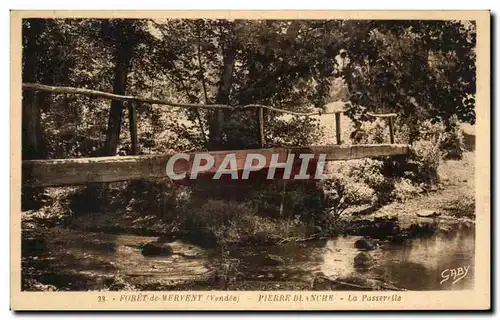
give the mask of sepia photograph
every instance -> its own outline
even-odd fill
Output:
[[[289,303],[308,309],[307,303],[322,303],[321,309],[350,308],[400,308],[398,303],[412,304],[406,293],[467,295],[481,287],[477,299],[489,308],[489,11],[477,11],[465,16],[436,14],[420,19],[396,15],[352,17],[324,13],[311,18],[226,15],[203,16],[155,14],[127,15],[29,14],[18,12],[18,38],[10,43],[16,54],[15,86],[13,122],[16,175],[18,210],[13,207],[11,233],[18,246],[13,246],[20,294],[58,294],[73,292],[93,294],[92,303],[142,304],[141,308],[154,308],[152,302],[188,304],[197,302],[236,304],[245,299],[238,293],[253,292],[248,304]],[[479,74],[479,44],[485,45],[481,59],[487,73]]]

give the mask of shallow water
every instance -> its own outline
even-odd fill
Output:
[[[181,284],[186,281],[202,278],[210,274],[212,270],[208,267],[209,261],[208,253],[189,244],[177,243],[172,244],[173,254],[167,257],[144,257],[141,252],[141,246],[157,239],[156,237],[148,237],[129,235],[118,235],[84,232],[59,228],[44,231],[40,244],[41,249],[36,251],[23,249],[23,274],[34,276],[41,283],[53,285],[61,290],[123,290],[124,284],[130,289],[155,290]],[[39,235],[27,239],[40,239]]]
[[[473,287],[474,281],[474,237],[473,230],[459,230],[453,235],[437,235],[409,240],[400,245],[391,244],[373,251],[372,255],[376,262],[375,266],[365,272],[369,277],[382,279],[387,282],[391,282],[398,287],[410,290],[468,289]],[[336,255],[330,251],[324,255],[324,262],[321,270],[327,275],[350,272],[355,272],[352,262],[358,251],[352,247],[352,242],[345,238],[330,241],[327,247],[333,250],[343,248],[341,258],[335,259]],[[440,283],[449,273],[446,269],[455,269],[460,267],[468,269],[467,276],[453,284],[451,280]],[[444,277],[440,274],[444,271]]]
[[[378,249],[367,252],[375,259],[375,265],[367,270],[361,270],[354,267],[354,257],[361,252],[353,246],[355,241],[361,238],[352,236],[342,237],[320,242],[292,244],[267,248],[246,248],[235,255],[241,258],[239,269],[241,273],[239,277],[240,282],[246,279],[306,281],[310,283],[316,274],[321,273],[329,277],[345,276],[356,274],[390,283],[401,289],[416,290],[471,289],[474,284],[474,228],[461,228],[448,234],[439,234],[422,238],[408,239],[402,244],[383,243]],[[280,266],[263,266],[259,264],[260,260],[269,253],[281,257],[285,263]],[[462,279],[451,279],[442,282],[446,277],[452,275],[451,269],[457,269],[461,267],[463,271],[467,268],[467,275]]]
[[[354,242],[361,237],[349,236],[327,240],[258,247],[238,247],[230,250],[228,259],[231,263],[229,274],[230,284],[224,288],[232,290],[257,290],[308,289],[316,274],[320,273],[332,277],[356,274],[390,283],[401,289],[416,290],[471,289],[474,284],[474,227],[460,227],[448,233],[407,240],[402,244],[382,243],[379,248],[368,252],[374,259],[375,265],[367,270],[355,269],[353,259],[360,251],[354,247]],[[83,232],[73,230],[54,228],[27,238],[23,250],[23,276],[35,278],[39,282],[55,286],[60,290],[125,290],[124,283],[140,290],[194,289],[203,290],[222,289],[217,282],[202,280],[211,278],[221,267],[217,252],[210,252],[182,242],[173,243],[174,255],[167,257],[144,257],[139,250],[141,246],[158,238]],[[467,274],[461,279],[462,275],[452,278],[452,269],[458,271],[467,269]],[[188,283],[186,287],[178,284]],[[443,281],[448,275],[450,280]],[[33,243],[41,244],[34,247]]]

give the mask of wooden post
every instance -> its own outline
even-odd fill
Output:
[[[336,112],[335,115],[336,134],[336,141],[338,145],[342,144],[341,137],[341,128],[340,117],[341,113],[340,112]]]
[[[138,151],[138,147],[137,126],[137,120],[136,109],[134,103],[130,102],[128,103],[129,121],[129,127],[131,139],[131,154],[133,155],[137,155]]]
[[[259,136],[259,143],[261,148],[264,148],[265,144],[264,127],[264,122],[263,109],[264,108],[260,107],[256,110],[258,110],[258,118]]]
[[[389,117],[388,122],[389,120],[389,125],[390,139],[390,143],[393,144],[394,144],[394,119],[393,117]]]

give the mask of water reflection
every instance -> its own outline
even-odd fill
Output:
[[[409,240],[401,244],[381,243],[377,249],[368,252],[373,259],[373,266],[363,270],[354,268],[354,257],[361,252],[353,245],[360,237],[354,236],[340,237],[329,240],[257,247],[253,246],[234,248],[230,254],[231,261],[238,261],[234,266],[234,276],[231,282],[231,290],[260,290],[264,284],[266,290],[282,290],[287,283],[292,290],[310,290],[313,277],[320,272],[330,277],[358,274],[370,279],[377,279],[403,289],[416,290],[472,289],[474,284],[474,228],[463,227],[453,232]],[[70,290],[103,289],[106,279],[120,275],[128,282],[139,288],[158,290],[167,288],[169,283],[188,278],[197,278],[217,269],[219,264],[217,256],[185,244],[173,244],[174,255],[167,257],[144,257],[139,251],[140,246],[156,239],[155,237],[97,234],[64,229],[54,229],[45,233],[42,248],[34,243],[25,243],[23,250],[23,271],[41,275],[39,280]],[[466,277],[456,282],[463,274],[454,279],[453,275],[460,273],[467,269]],[[208,282],[197,290],[216,288]],[[81,282],[76,281],[77,276],[86,276]],[[442,272],[449,280],[443,282]],[[40,252],[33,250],[40,247]]]
[[[474,284],[474,229],[461,229],[452,234],[434,236],[409,240],[402,245],[391,244],[369,252],[376,262],[375,266],[364,272],[367,277],[384,280],[392,283],[398,287],[413,290],[471,289]],[[354,268],[352,261],[359,252],[353,245],[355,239],[347,237],[330,240],[327,245],[328,250],[324,251],[323,258],[324,262],[320,270],[329,277],[361,272]],[[453,284],[453,279],[440,283],[444,279],[440,274],[447,269],[456,269],[461,267],[463,271],[469,266],[466,277]]]

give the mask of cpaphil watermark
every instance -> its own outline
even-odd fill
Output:
[[[170,157],[166,165],[166,172],[168,177],[173,180],[196,179],[203,177],[210,176],[214,179],[248,180],[254,172],[262,175],[267,179],[302,180],[312,179],[321,180],[329,178],[325,173],[326,154],[312,154],[308,153],[292,154],[286,155],[286,160],[282,159],[284,155],[279,153],[271,154],[267,156],[256,153],[247,153],[244,157],[235,153],[228,153],[223,158],[217,157],[209,153],[199,153],[193,154],[179,153]]]

